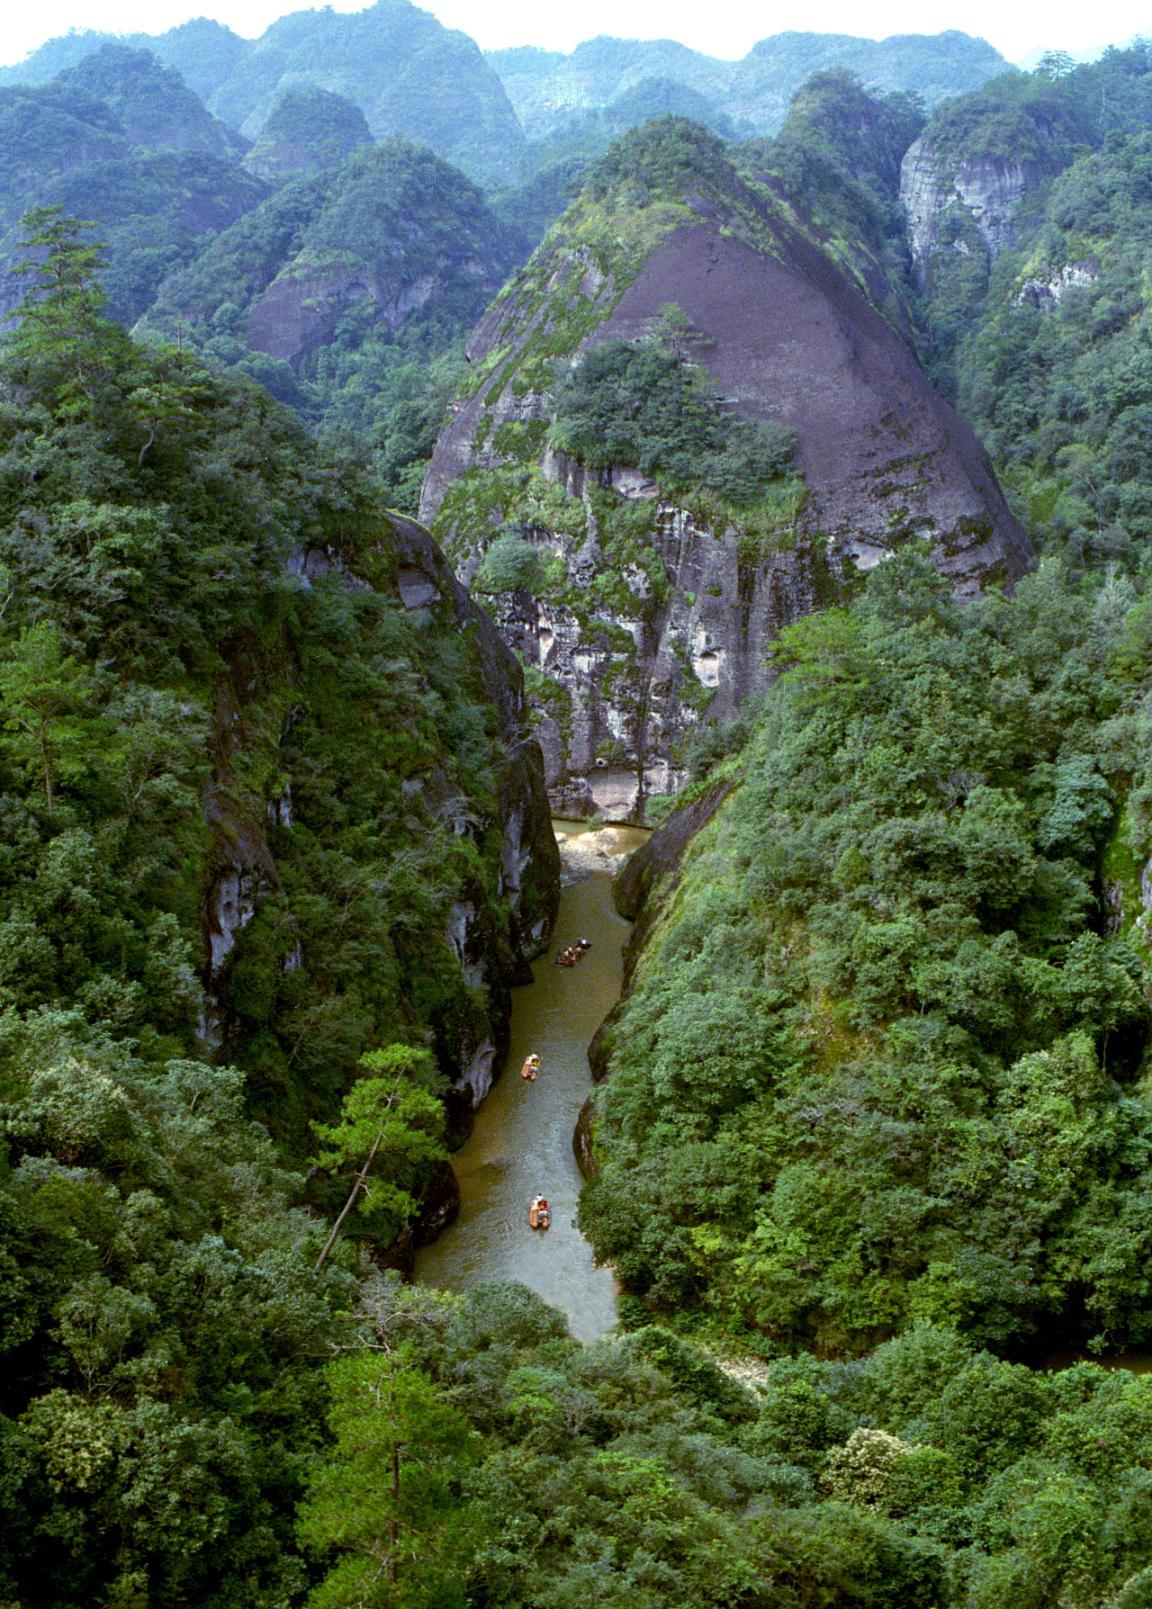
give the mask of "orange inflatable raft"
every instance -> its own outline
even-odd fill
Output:
[[[532,1229],[546,1230],[550,1227],[551,1211],[547,1198],[543,1196],[534,1197],[529,1209],[529,1224]]]

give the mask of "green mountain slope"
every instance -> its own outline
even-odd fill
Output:
[[[1015,596],[958,611],[920,560],[900,559],[873,574],[860,604],[813,617],[783,633],[775,658],[783,671],[748,747],[720,773],[730,794],[692,845],[637,958],[633,991],[607,1042],[609,1081],[596,1104],[598,1180],[586,1192],[581,1221],[630,1285],[651,1307],[697,1305],[723,1324],[747,1324],[783,1345],[856,1352],[923,1319],[955,1327],[998,1347],[1033,1339],[1142,1343],[1152,1330],[1144,1292],[1141,1202],[1148,1187],[1152,1113],[1140,1074],[1149,1031],[1148,958],[1137,873],[1150,848],[1141,804],[1119,818],[1133,775],[1144,776],[1143,673],[1121,668],[1121,651],[1148,611],[1131,589],[1076,592],[1054,569],[1021,582]]]
[[[79,88],[96,97],[112,111],[133,146],[152,153],[197,151],[225,160],[238,158],[245,151],[245,141],[211,115],[177,72],[163,66],[148,52],[115,45],[107,45],[57,76],[56,81],[63,89]]]
[[[473,184],[427,150],[397,138],[358,153],[339,169],[288,185],[212,242],[190,267],[166,280],[140,328],[191,342],[218,362],[241,367],[328,428],[358,433],[376,457],[393,500],[413,510],[427,453],[456,371],[450,360],[466,331],[523,251],[518,235],[500,223]]]
[[[82,169],[90,163],[130,157],[131,145],[118,118],[102,101],[82,90],[52,85],[38,89],[21,88],[0,90],[0,216],[6,225],[16,220],[39,197],[45,185],[60,176]]]
[[[259,131],[282,87],[308,81],[359,103],[375,137],[403,134],[424,143],[477,178],[505,179],[515,175],[524,140],[501,86],[468,36],[444,28],[429,14],[402,0],[379,0],[374,7],[348,16],[328,11],[299,12],[278,20],[250,47],[237,73],[213,89],[207,103],[221,118],[251,135]]]
[[[404,0],[378,0],[374,6],[352,14],[338,14],[330,9],[293,13],[272,24],[257,40],[246,41],[204,18],[160,35],[125,35],[124,44],[146,48],[178,72],[219,118],[252,139],[259,133],[282,91],[306,84],[345,96],[361,107],[375,138],[401,134],[426,144],[471,175],[489,182],[507,182],[517,178],[525,140],[500,82],[473,41],[464,34],[444,28],[433,16]],[[0,83],[36,83],[72,66],[108,38],[94,33],[50,42],[18,67],[0,71]]]
[[[58,207],[96,222],[110,251],[105,280],[115,318],[130,324],[146,309],[167,271],[192,259],[206,240],[257,204],[267,189],[236,162],[243,144],[213,119],[177,78],[144,53],[110,47],[43,87],[0,89],[0,310],[7,311],[19,303],[23,288],[10,272],[22,213],[33,204]],[[87,85],[98,85],[111,99],[100,99]]]
[[[357,151],[373,142],[364,114],[352,101],[313,86],[286,90],[277,101],[244,163],[249,171],[273,183],[309,176],[338,166]]]
[[[404,1229],[436,1173],[445,1102],[457,1127],[486,1089],[507,1028],[508,985],[549,931],[557,869],[538,765],[523,736],[519,671],[420,528],[384,516],[358,474],[321,460],[296,421],[253,385],[212,376],[185,352],[141,350],[104,317],[80,230],[50,212],[33,220],[42,263],[22,323],[0,352],[0,574],[0,795],[5,819],[0,967],[4,1254],[4,1449],[7,1563],[35,1601],[77,1604],[147,1587],[160,1601],[286,1603],[302,1586],[290,1510],[323,1421],[315,1362],[336,1335],[351,1280],[309,1272],[350,1182],[330,1160],[310,1188],[319,1216],[302,1212],[303,1179],[283,1164],[316,1154],[310,1119],[334,1117],[365,1053],[384,1047],[398,1077],[372,1212],[358,1224],[382,1251]]]
[[[1152,313],[1144,277],[1151,217],[1147,188],[1152,119],[1152,55],[1141,45],[1066,72],[1058,62],[1013,85],[1013,94],[985,92],[936,115],[906,162],[905,189],[912,203],[914,238],[931,359],[991,448],[1028,518],[1079,565],[1139,555],[1152,531],[1146,484],[1146,350]],[[985,204],[993,188],[1000,194],[998,208]]]

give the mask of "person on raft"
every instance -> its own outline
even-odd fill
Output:
[[[525,1060],[521,1069],[521,1076],[526,1080],[535,1081],[541,1070],[541,1059],[538,1054],[532,1053]]]
[[[550,1227],[550,1208],[547,1198],[541,1194],[537,1194],[532,1200],[529,1211],[529,1224],[532,1229],[546,1229]]]

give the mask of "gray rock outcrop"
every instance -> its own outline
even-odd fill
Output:
[[[911,145],[902,162],[900,191],[907,218],[914,277],[922,288],[929,275],[933,258],[940,245],[941,225],[954,208],[969,218],[990,261],[1015,246],[1017,237],[1016,217],[1021,201],[1033,192],[1048,174],[1044,166],[1038,161],[985,157],[956,160],[941,153],[927,136],[923,136]],[[964,240],[953,244],[953,249],[971,249]]]

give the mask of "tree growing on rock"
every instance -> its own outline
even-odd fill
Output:
[[[443,1108],[430,1089],[436,1074],[429,1052],[395,1043],[364,1055],[358,1066],[366,1076],[355,1082],[343,1102],[339,1120],[333,1125],[314,1124],[315,1133],[326,1145],[316,1159],[322,1167],[341,1169],[360,1162],[352,1188],[317,1261],[316,1272],[324,1267],[348,1218],[358,1205],[386,1215],[391,1227],[398,1228],[416,1210],[416,1198],[403,1186],[411,1184],[419,1165],[443,1159],[446,1154],[439,1138],[443,1124]]]

